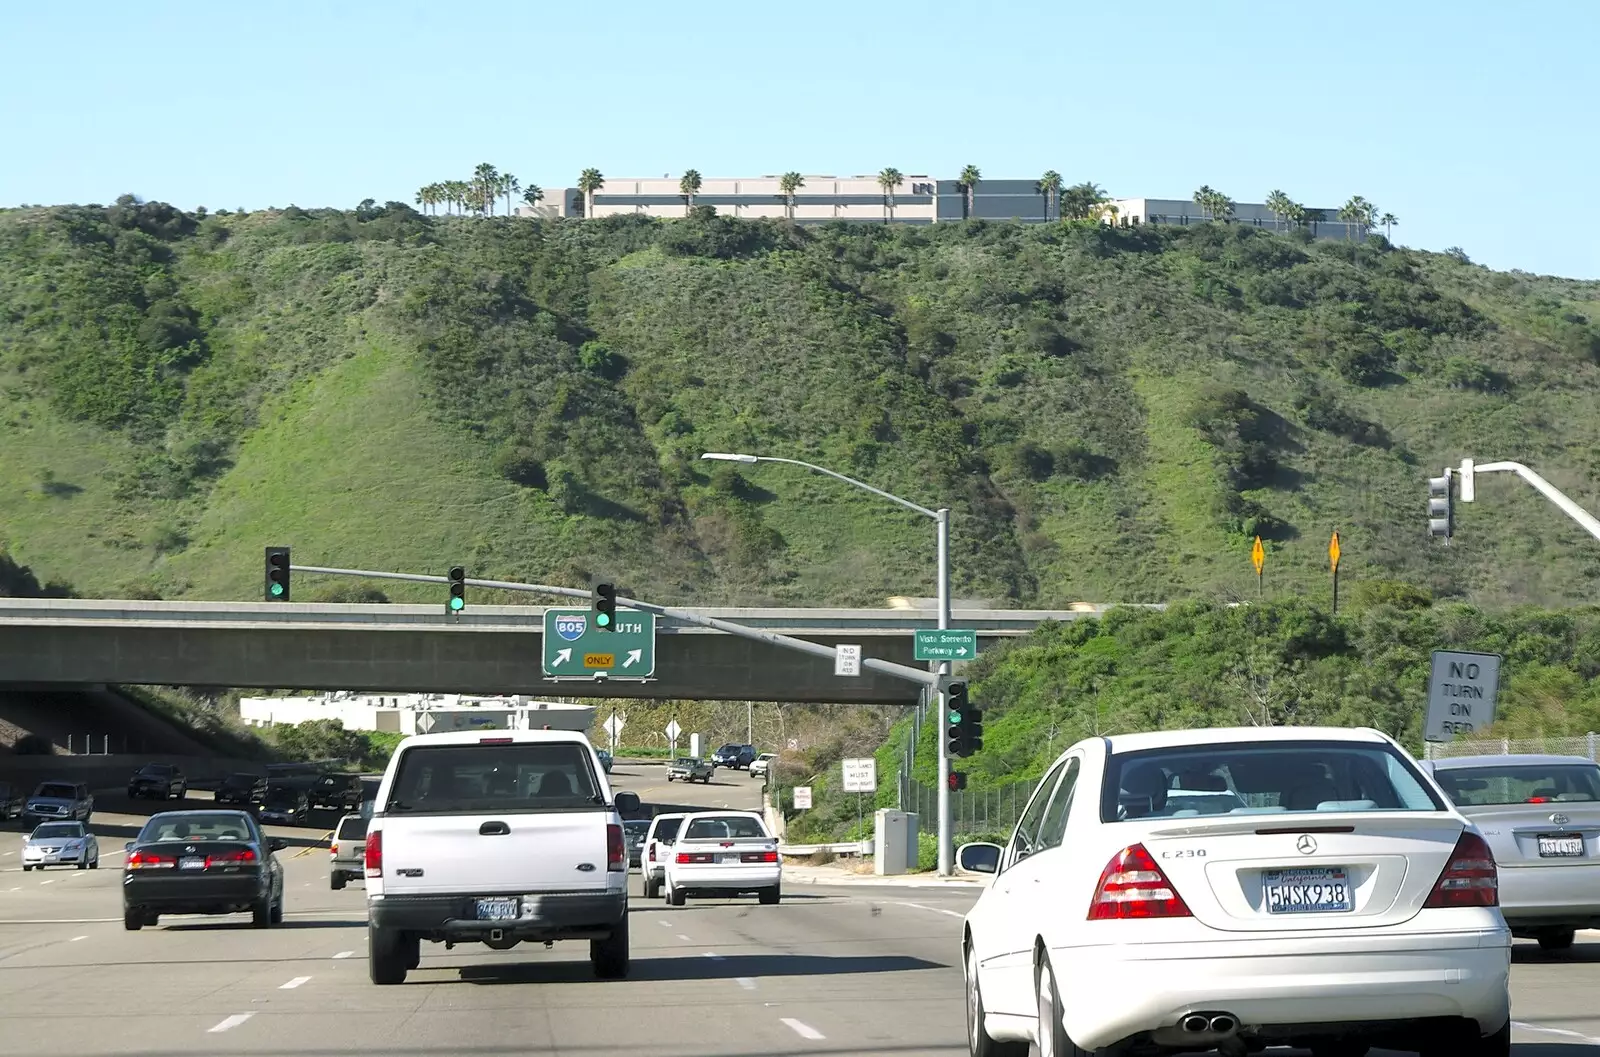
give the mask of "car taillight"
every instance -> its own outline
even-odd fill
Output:
[[[648,852],[648,860],[652,862],[656,861],[656,845],[652,842],[649,847]]]
[[[1463,831],[1446,865],[1424,905],[1425,908],[1462,907],[1489,907],[1498,905],[1498,882],[1497,869],[1492,852],[1482,837],[1469,831]]]
[[[258,861],[255,851],[249,848],[243,848],[206,856],[206,867],[248,864]]]
[[[176,867],[176,856],[164,856],[154,852],[146,851],[136,851],[128,856],[125,866],[129,869],[169,869]]]
[[[364,866],[366,877],[381,877],[383,864],[382,857],[382,845],[381,830],[375,830],[368,833],[365,843],[364,852]]]
[[[741,861],[745,863],[776,863],[778,859],[777,851],[765,851],[763,852],[749,852],[741,854]]]
[[[608,871],[615,872],[622,872],[627,870],[627,858],[622,826],[617,824],[607,824],[607,851]]]
[[[675,858],[676,864],[706,864],[714,862],[715,858],[712,854],[678,852]]]
[[[1153,918],[1190,917],[1191,912],[1146,849],[1139,843],[1121,851],[1111,859],[1101,876],[1088,913],[1088,920],[1140,919]]]

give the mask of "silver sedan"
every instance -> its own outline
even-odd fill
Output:
[[[72,865],[80,869],[96,869],[99,864],[99,849],[97,839],[82,822],[47,822],[38,825],[25,840],[22,853],[22,867],[24,872],[56,865]]]

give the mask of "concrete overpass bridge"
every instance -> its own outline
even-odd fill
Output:
[[[916,704],[918,686],[866,670],[858,677],[837,677],[828,660],[665,618],[657,619],[656,676],[649,682],[553,680],[542,673],[543,606],[472,606],[456,617],[429,605],[253,603],[29,599],[0,599],[0,684],[68,687],[101,684],[129,684],[457,693],[501,693],[668,699],[769,700],[802,703]],[[695,608],[694,612],[825,644],[859,643],[865,655],[913,665],[913,630],[937,625],[932,609],[777,609]],[[976,629],[982,646],[1025,635],[1040,623],[1094,617],[1106,607],[1079,604],[1068,610],[955,609],[951,627]]]

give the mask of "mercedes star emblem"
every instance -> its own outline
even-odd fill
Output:
[[[1570,820],[1567,815],[1560,813],[1556,813],[1549,816],[1549,820],[1553,823],[1559,826],[1565,826]]]
[[[1298,839],[1296,843],[1296,849],[1302,854],[1313,854],[1317,849],[1317,843],[1311,835],[1307,834],[1303,834]]]

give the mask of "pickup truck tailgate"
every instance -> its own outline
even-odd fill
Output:
[[[597,825],[594,811],[563,812],[507,813],[501,816],[467,815],[393,815],[378,819],[373,828],[382,832],[383,892],[391,895],[511,891],[522,893],[559,890],[603,884],[607,873],[607,826]]]

